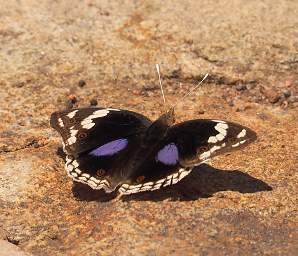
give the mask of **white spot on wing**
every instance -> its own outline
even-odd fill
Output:
[[[80,165],[78,163],[75,159],[72,163],[72,165],[76,168]]]
[[[211,154],[212,153],[217,150],[221,148],[220,146],[213,146],[210,150]]]
[[[60,127],[64,127],[64,124],[62,119],[60,117],[58,120],[58,123]]]
[[[123,184],[121,187],[125,189],[127,189],[131,186],[128,184]]]
[[[155,183],[153,182],[148,182],[144,184],[142,185],[144,186],[151,186]]]
[[[121,111],[119,109],[111,108],[107,108],[107,110],[114,111]]]
[[[185,177],[188,175],[190,171],[187,171],[185,169],[182,169],[182,170],[185,170],[180,173],[179,180],[183,179]],[[180,169],[181,170],[181,169]]]
[[[73,118],[78,111],[79,110],[75,110],[71,112],[66,115],[70,118]]]
[[[76,142],[76,138],[77,137],[73,136],[67,139],[68,145],[71,145],[75,143]]]
[[[192,169],[187,170],[183,168],[180,168],[179,171],[179,182],[181,180],[189,174],[192,170]]]
[[[160,183],[156,183],[153,188],[155,191],[155,189],[159,189],[160,188],[162,184]]]
[[[96,177],[91,177],[90,180],[96,183],[99,183],[101,181],[95,178]]]
[[[219,129],[224,129],[224,130],[228,129],[228,124],[221,122],[220,122],[215,126]]]
[[[78,130],[71,130],[73,129],[70,130],[71,136],[76,136],[76,135],[78,132]]]
[[[71,165],[67,165],[67,171],[70,172],[75,168]]]
[[[83,172],[79,169],[77,168],[76,167],[74,171],[79,174],[81,174]]]
[[[240,138],[245,137],[246,133],[246,131],[244,128],[237,136],[237,138]]]
[[[90,186],[95,188],[99,185],[93,181],[89,180],[88,183]]]
[[[222,120],[211,120],[218,123],[220,123],[225,124],[226,122]]]
[[[110,185],[108,181],[106,180],[101,180],[100,184],[102,184],[108,186]]]
[[[221,134],[225,136],[227,135],[227,130],[221,127],[218,127],[218,125],[214,127],[216,128],[215,129]]]
[[[74,177],[78,177],[78,174],[74,172],[69,173]]]
[[[90,119],[97,118],[98,118],[106,116],[109,112],[109,110],[107,109],[100,109],[102,110],[98,110],[94,112],[93,113],[90,117],[92,118]]]
[[[167,186],[171,185],[172,177],[172,175],[168,175],[170,176],[167,176],[167,180],[166,181],[163,185],[164,187]]]
[[[127,185],[129,184],[124,184],[119,188],[118,192],[119,190],[120,194],[125,194],[125,190],[126,191],[124,187],[123,186],[123,185]]]
[[[93,121],[93,119],[97,118],[101,118],[102,117],[107,116],[110,111],[121,111],[117,109],[108,108],[106,109],[102,109],[94,111],[91,115],[85,118],[81,123],[82,127],[85,129],[90,129],[96,124]]]
[[[159,180],[155,183],[157,184],[161,184],[165,181],[165,177],[164,179]]]
[[[210,157],[211,153],[210,151],[205,151],[207,152],[202,153],[199,158],[202,159],[206,159]]]
[[[81,122],[81,124],[82,126],[88,124],[92,123],[92,119],[86,118]]]
[[[210,136],[208,140],[208,143],[216,143],[217,141],[216,137],[214,136]]]
[[[86,124],[82,126],[84,129],[90,129],[96,124],[92,122],[87,124]]]
[[[68,145],[71,145],[75,143],[77,139],[75,138],[77,137],[75,137],[78,132],[78,130],[71,129],[70,132],[70,136],[67,140]]]
[[[216,135],[216,139],[219,141],[221,141],[226,137],[222,134],[220,133]]]
[[[214,136],[210,136],[208,139],[208,143],[217,143],[218,141],[222,141],[226,136],[227,135],[228,123],[227,125],[224,121],[216,120],[211,120],[217,123],[214,128],[219,132],[218,134]]]

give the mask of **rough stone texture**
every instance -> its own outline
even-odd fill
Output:
[[[18,247],[7,241],[0,240],[0,256],[29,256],[32,254],[26,253],[22,251]]]
[[[1,1],[0,10],[0,237],[34,255],[281,255],[298,255],[297,191],[298,75],[298,2],[294,0],[273,1],[269,0],[177,1],[69,1]],[[198,91],[180,104],[176,111],[178,121],[195,118],[221,118],[235,121],[253,128],[258,134],[259,140],[245,150],[217,158],[209,165],[203,165],[177,185],[159,191],[123,197],[119,200],[100,191],[93,191],[85,186],[73,183],[65,174],[62,158],[56,153],[60,143],[59,135],[49,128],[49,117],[52,111],[63,108],[75,97],[78,106],[88,105],[91,99],[97,99],[98,105],[128,109],[146,114],[153,119],[158,117],[163,106],[154,69],[154,63],[160,63],[168,102],[173,104],[206,73],[210,73],[210,77]]]

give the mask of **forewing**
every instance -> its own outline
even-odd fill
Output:
[[[245,147],[250,143],[256,140],[257,137],[255,132],[246,127],[236,123],[218,120],[201,120],[191,120],[176,125],[170,128],[166,137],[166,143],[174,143],[178,150],[179,154],[179,163],[183,166],[192,166],[197,165],[214,157],[221,154]]]
[[[58,112],[54,112],[51,116],[50,125],[59,132],[62,137],[66,153],[77,157],[80,154],[98,147],[115,140],[130,137],[143,131],[151,124],[150,120],[144,116],[134,112],[123,110],[108,108],[94,108],[90,107],[86,108],[75,109]]]

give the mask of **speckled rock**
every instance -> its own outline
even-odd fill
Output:
[[[253,0],[195,1],[105,1],[58,1],[13,1],[2,1],[0,10],[0,229],[1,239],[33,255],[229,255],[297,255],[298,219],[297,173],[298,131],[297,96],[298,90],[297,43],[298,1]],[[166,97],[169,105],[175,103],[208,72],[209,77],[197,92],[186,99],[176,109],[177,121],[198,118],[228,119],[249,126],[257,132],[259,139],[245,150],[217,158],[197,168],[177,185],[157,191],[116,198],[116,194],[106,194],[72,182],[64,170],[64,161],[59,155],[60,137],[48,126],[51,112],[73,105],[89,106],[91,100],[102,106],[122,108],[140,112],[153,119],[159,116],[163,107],[154,64],[160,63]],[[282,96],[276,101],[269,101],[262,87]],[[288,97],[283,96],[286,89],[292,94]],[[240,89],[241,85],[246,85],[246,90]]]

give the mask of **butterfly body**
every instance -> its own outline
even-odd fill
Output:
[[[66,155],[66,168],[68,175],[76,181],[85,183],[94,189],[104,189],[107,193],[118,189],[121,194],[129,194],[149,190],[154,190],[176,183],[189,174],[193,167],[202,163],[217,155],[245,146],[256,139],[256,134],[248,128],[235,123],[218,120],[200,119],[174,124],[174,110],[172,109],[160,116],[157,120],[153,122],[143,115],[134,112],[109,108],[83,108],[53,113],[51,117],[51,126],[61,134]]]

